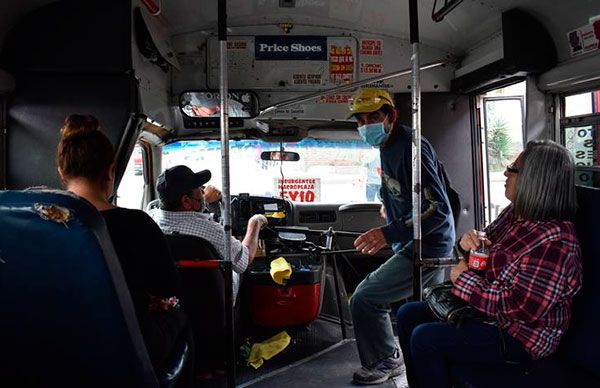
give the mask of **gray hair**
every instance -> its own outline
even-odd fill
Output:
[[[514,206],[515,214],[522,218],[533,221],[550,220],[571,220],[575,215],[577,206],[575,188],[575,166],[572,157],[567,149],[561,145],[549,140],[529,141],[521,156],[522,160],[517,182],[517,192]]]

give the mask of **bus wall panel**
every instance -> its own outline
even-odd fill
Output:
[[[457,237],[474,226],[474,209],[473,177],[470,114],[468,96],[449,93],[423,93],[421,98],[422,108],[421,112],[422,128],[422,134],[434,147],[440,160],[444,163],[445,168],[454,188],[460,194],[462,211],[457,226]],[[400,114],[400,122],[405,125],[412,126],[411,106],[411,94],[396,94],[396,101]]]

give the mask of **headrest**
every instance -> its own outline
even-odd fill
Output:
[[[158,386],[137,323],[133,307],[121,269],[101,214],[89,203],[68,193],[53,191],[0,191],[0,301],[3,317],[0,321],[0,381],[25,378],[28,383],[41,386]]]

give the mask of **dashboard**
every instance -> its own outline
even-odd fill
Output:
[[[232,235],[237,236],[241,236],[245,234],[248,220],[255,214],[264,214],[268,221],[268,227],[292,225],[292,207],[290,203],[285,200],[280,198],[270,197],[254,196],[244,193],[239,194],[232,196],[231,205]]]

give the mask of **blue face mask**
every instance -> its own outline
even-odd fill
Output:
[[[389,137],[389,133],[386,133],[385,128],[383,122],[378,122],[380,123],[367,124],[359,127],[358,130],[361,137],[364,141],[374,147],[380,147],[385,144],[385,143]]]

